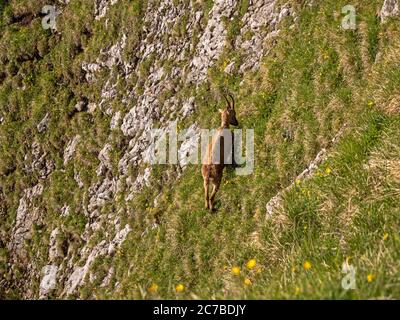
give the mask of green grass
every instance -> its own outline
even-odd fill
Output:
[[[375,14],[383,1],[355,2],[358,11],[358,30],[346,31],[340,28],[340,11],[347,2],[328,0],[312,8],[291,1],[299,17],[293,28],[283,28],[273,49],[263,60],[260,70],[240,76],[224,74],[226,63],[243,59],[240,53],[227,49],[209,72],[207,81],[198,88],[187,86],[179,93],[181,97],[195,96],[197,112],[179,124],[184,127],[196,122],[203,128],[219,126],[218,110],[224,103],[216,98],[226,89],[235,94],[240,128],[254,128],[256,159],[253,175],[238,177],[230,167],[225,172],[223,184],[217,196],[217,212],[211,213],[203,209],[203,185],[199,166],[189,166],[178,180],[167,178],[165,166],[153,167],[153,186],[145,189],[132,201],[126,203],[124,194],[118,194],[116,200],[103,208],[102,215],[114,210],[120,212],[121,224],[129,223],[133,231],[114,256],[97,258],[90,271],[98,276],[93,282],[87,281],[72,298],[167,299],[197,298],[218,299],[359,299],[400,297],[399,251],[400,145],[400,115],[390,107],[398,103],[400,35],[398,19],[381,26]],[[22,190],[37,183],[39,178],[24,171],[24,157],[34,139],[39,140],[56,164],[56,170],[47,180],[43,198],[38,205],[47,213],[45,226],[35,226],[34,235],[27,245],[31,257],[42,256],[35,262],[38,269],[46,263],[46,252],[49,234],[54,227],[62,225],[64,233],[59,243],[70,242],[71,250],[76,253],[81,243],[79,239],[88,221],[81,211],[89,199],[85,191],[96,180],[97,156],[110,135],[114,147],[121,149],[126,139],[120,133],[109,131],[109,117],[97,111],[94,115],[84,114],[68,119],[67,114],[82,95],[96,101],[107,78],[104,73],[92,86],[83,83],[79,67],[83,61],[93,61],[101,48],[114,43],[121,28],[120,21],[127,19],[127,25],[141,25],[141,15],[145,5],[133,0],[110,8],[109,30],[105,33],[104,24],[93,21],[93,6],[84,1],[75,0],[64,15],[59,26],[64,33],[60,39],[41,30],[39,20],[29,27],[1,25],[0,44],[10,43],[6,51],[0,53],[0,72],[7,76],[0,84],[1,116],[5,116],[5,123],[0,126],[0,200],[6,195],[1,205],[1,242],[11,233]],[[328,148],[329,158],[310,179],[300,182],[284,195],[282,204],[271,217],[267,217],[266,205],[273,196],[291,184],[323,148]],[[156,63],[172,68],[174,61],[164,62],[154,56],[141,63],[139,77],[120,81],[120,88],[128,88],[145,79],[150,67]],[[67,142],[78,133],[86,138],[77,151],[76,161],[63,168],[62,150]],[[347,259],[356,269],[357,289],[346,291],[341,287],[343,262]],[[0,273],[5,274],[9,284],[23,278],[23,268],[7,269],[7,251],[0,247]],[[128,57],[140,40],[139,27],[127,30],[128,46],[124,54]],[[51,115],[48,133],[40,135],[33,129],[48,111]],[[227,23],[229,37],[236,37],[241,23],[237,18]],[[101,230],[93,234],[91,246],[110,236],[109,230]],[[347,129],[339,142],[331,147],[330,141],[345,124]],[[99,287],[112,265],[115,271],[108,286]],[[66,202],[72,207],[69,217],[59,217],[59,211]],[[85,186],[80,190],[73,178],[77,167]],[[7,297],[21,297],[19,288],[10,286]],[[112,103],[115,110],[127,111],[118,98]],[[243,0],[237,5],[241,15],[247,10],[248,2]],[[204,1],[199,11],[212,9],[212,1]],[[114,173],[122,150],[113,153]],[[245,266],[248,259],[256,259],[257,265],[250,270]],[[11,5],[3,7],[0,1],[0,15],[9,14]],[[158,292],[147,292],[152,283],[158,284]],[[176,27],[177,36],[185,36],[186,29]],[[177,283],[186,287],[180,294],[175,291]],[[232,273],[232,267],[241,267],[240,276]],[[305,270],[305,261],[311,263],[311,269]],[[251,279],[252,285],[245,285],[244,279]],[[159,195],[158,205],[154,207],[154,198]],[[24,83],[28,89],[17,91]],[[157,229],[148,228],[156,221]],[[63,290],[59,287],[53,297]]]

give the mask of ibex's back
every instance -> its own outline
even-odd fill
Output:
[[[219,110],[221,115],[221,126],[208,145],[206,156],[203,160],[202,170],[202,174],[204,182],[205,196],[205,208],[213,211],[215,196],[220,186],[221,181],[226,161],[225,145],[224,140],[228,138],[225,134],[230,125],[238,126],[238,122],[236,118],[234,97],[230,96],[232,100],[232,106],[225,96],[228,105],[225,110]],[[209,186],[211,182],[213,185],[213,189],[210,198],[209,195]],[[228,139],[232,139],[231,135]],[[232,153],[232,149],[228,152]]]

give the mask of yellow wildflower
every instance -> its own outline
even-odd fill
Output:
[[[232,269],[232,273],[235,275],[239,275],[241,271],[239,267],[233,267]]]
[[[386,241],[388,239],[389,235],[388,233],[385,233],[383,237],[383,240]]]
[[[248,278],[247,277],[244,281],[244,284],[247,285],[252,285],[252,281]]]
[[[304,269],[306,270],[310,270],[312,268],[312,264],[308,261],[305,261],[303,265]]]
[[[329,175],[330,175],[332,171],[330,167],[327,167],[325,171],[326,174]]]
[[[253,269],[256,265],[256,261],[255,259],[251,259],[246,263],[246,267],[249,269]]]
[[[368,274],[367,277],[367,281],[370,283],[374,281],[376,277],[374,274]]]
[[[183,284],[177,284],[175,288],[176,292],[180,293],[180,292],[184,291],[185,288]]]
[[[158,285],[154,283],[148,288],[149,293],[150,292],[153,293],[157,291],[158,289]]]

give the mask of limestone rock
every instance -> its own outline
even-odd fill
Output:
[[[98,20],[99,20],[104,17],[109,9],[109,7],[117,3],[119,1],[117,0],[95,0],[95,19]]]
[[[64,294],[68,295],[73,293],[78,286],[83,282],[92,264],[97,257],[105,255],[114,250],[115,248],[120,246],[125,240],[131,229],[127,224],[122,230],[118,231],[113,240],[109,243],[105,240],[102,241],[92,249],[86,247],[82,250],[81,255],[85,255],[88,254],[85,264],[81,267],[77,267],[72,273],[68,279],[64,290]]]
[[[45,298],[56,286],[57,282],[57,276],[58,266],[54,265],[46,265],[42,270],[43,277],[40,283],[40,290],[39,294],[40,298],[41,299]]]
[[[37,126],[37,129],[39,133],[42,133],[46,131],[47,130],[50,118],[50,114],[48,112],[43,119],[40,122]]]
[[[76,135],[67,145],[67,146],[64,152],[64,165],[68,165],[66,164],[72,159],[75,152],[77,146],[81,138],[80,135]]]
[[[40,213],[38,209],[33,206],[33,200],[38,197],[43,193],[43,186],[39,184],[31,188],[25,189],[24,196],[20,199],[18,208],[17,209],[17,213],[15,225],[13,229],[10,243],[8,245],[8,249],[18,258],[26,258],[26,252],[24,246],[24,242],[31,236],[32,232],[32,227],[35,222],[39,219]]]
[[[399,14],[399,7],[398,0],[385,0],[382,8],[380,13],[381,21],[384,22],[390,17],[391,17],[395,16]]]
[[[55,262],[56,258],[60,256],[57,246],[57,237],[60,232],[58,228],[56,228],[51,232],[50,236],[49,245],[49,260],[53,262],[54,260]]]

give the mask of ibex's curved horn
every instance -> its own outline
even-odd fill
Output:
[[[227,103],[228,107],[228,108],[232,108],[231,107],[230,103],[226,95],[224,95],[224,97]]]
[[[232,106],[230,103],[226,95],[224,95],[226,102],[227,100],[228,107],[234,110],[235,106],[235,101],[232,95],[230,94],[228,94],[229,96],[232,100]]]
[[[232,100],[232,108],[234,111],[235,107],[235,102],[234,98],[230,93],[229,96]]]

